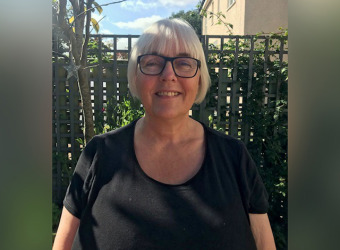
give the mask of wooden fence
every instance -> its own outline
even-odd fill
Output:
[[[258,73],[253,63],[261,57],[263,61],[261,71],[268,72],[268,62],[276,61],[279,73],[281,71],[288,55],[287,38],[282,37],[276,39],[263,36],[201,36],[200,38],[203,46],[212,80],[212,85],[206,98],[200,105],[193,105],[190,116],[213,127],[222,129],[228,134],[240,139],[246,143],[250,142],[255,132],[249,124],[242,120],[243,107],[250,95]],[[54,54],[53,59],[53,153],[53,202],[61,204],[76,163],[81,151],[82,146],[78,139],[83,139],[82,128],[83,124],[82,120],[81,105],[77,83],[74,77],[67,79],[67,70],[63,67],[69,65],[62,53],[67,53],[68,48],[54,40],[53,47]],[[128,95],[127,79],[126,75],[129,53],[138,36],[134,35],[93,35],[89,53],[89,67],[88,71],[93,105],[94,117],[99,114],[108,115],[105,110],[108,100],[114,99],[118,102]],[[270,77],[270,71],[262,80],[265,84],[263,90],[264,97],[262,101],[263,105],[275,109],[275,101],[280,99],[280,87],[283,81],[282,77]]]

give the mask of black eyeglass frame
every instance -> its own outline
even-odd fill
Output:
[[[191,78],[195,77],[198,71],[198,70],[201,66],[201,61],[195,58],[190,57],[186,56],[170,57],[154,54],[144,54],[137,57],[137,64],[139,64],[139,68],[142,73],[146,75],[156,76],[161,74],[163,71],[165,67],[167,62],[170,61],[174,72],[177,77],[186,78]],[[143,56],[147,56],[148,55],[158,56],[164,59],[165,61],[163,68],[161,70],[158,74],[148,74],[144,72],[143,71],[141,66],[140,61]],[[173,61],[179,58],[187,58],[194,59],[197,63],[197,67],[194,75],[189,77],[181,76],[180,76],[177,74],[173,64]]]

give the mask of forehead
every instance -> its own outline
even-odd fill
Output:
[[[188,56],[195,57],[197,56],[197,52],[193,49],[192,42],[184,39],[177,36],[166,36],[157,34],[159,35],[149,36],[149,40],[145,45],[140,52],[142,54],[158,54],[170,57],[179,56]],[[190,45],[191,42],[191,47]]]

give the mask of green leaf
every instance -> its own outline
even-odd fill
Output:
[[[96,2],[94,0],[93,5],[94,3],[95,7],[99,13],[100,15],[103,11],[103,10],[101,6]]]

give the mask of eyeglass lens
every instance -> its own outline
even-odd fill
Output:
[[[156,55],[143,55],[140,59],[140,63],[141,71],[145,74],[153,75],[157,75],[161,73],[163,70],[167,61],[166,59],[160,56]],[[177,75],[181,77],[191,77],[195,76],[196,73],[198,68],[198,63],[195,59],[187,57],[177,57],[179,58],[175,58],[172,62],[173,68],[176,74]]]

